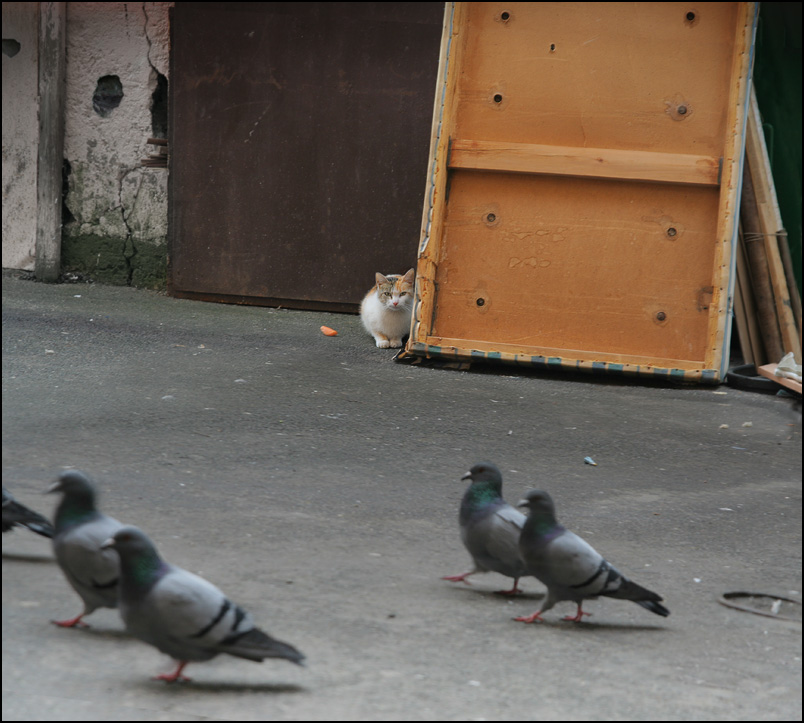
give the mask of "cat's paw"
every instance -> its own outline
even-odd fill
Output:
[[[389,348],[390,344],[389,340],[387,339],[376,339],[376,346],[379,348]]]
[[[390,339],[389,342],[388,346],[391,348],[398,348],[402,347],[402,343],[401,339]]]

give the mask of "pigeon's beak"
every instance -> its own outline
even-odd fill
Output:
[[[522,508],[529,507],[529,501],[526,499],[521,499],[517,504],[517,508]]]
[[[109,537],[111,538],[106,539],[100,546],[101,549],[106,549],[113,548],[115,543],[115,542],[114,538]]]
[[[61,484],[60,480],[57,480],[47,488],[42,494],[48,494],[56,492],[61,490]]]
[[[472,478],[472,474],[470,470],[469,472],[466,472],[461,478],[462,482],[464,480],[470,479]]]

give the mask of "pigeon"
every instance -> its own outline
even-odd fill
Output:
[[[123,526],[120,522],[99,512],[95,505],[96,490],[94,484],[86,474],[77,470],[70,470],[61,474],[56,482],[49,488],[47,492],[60,492],[64,495],[55,513],[55,534],[53,538],[53,548],[56,559],[68,581],[85,603],[83,612],[74,618],[52,622],[61,627],[89,627],[81,619],[101,607],[117,608],[119,564],[115,551],[101,549],[101,544]]]
[[[525,515],[504,501],[502,497],[502,477],[498,468],[490,462],[483,462],[472,467],[460,480],[472,480],[462,499],[459,516],[459,522],[462,541],[474,560],[474,569],[461,575],[446,576],[441,579],[470,584],[466,578],[478,572],[494,571],[514,579],[513,588],[496,592],[502,595],[513,595],[523,592],[517,586],[519,579],[526,574],[525,567],[519,552],[518,545],[520,534],[526,519]]]
[[[16,526],[22,526],[44,537],[53,538],[54,529],[48,520],[42,515],[28,508],[17,501],[3,485],[2,490],[2,532],[4,533]]]
[[[125,527],[104,543],[104,548],[116,549],[120,559],[120,612],[128,631],[136,637],[154,646],[177,661],[178,666],[173,673],[156,675],[153,679],[171,682],[190,679],[181,674],[188,662],[206,661],[222,653],[258,662],[266,658],[282,658],[301,666],[305,656],[290,644],[276,640],[255,626],[251,615],[226,597],[217,587],[200,577],[161,559],[152,541],[137,527]]]
[[[558,523],[556,519],[554,502],[546,491],[533,490],[517,506],[530,508],[530,513],[521,533],[519,546],[528,573],[533,575],[547,586],[548,594],[540,609],[532,615],[514,618],[523,623],[542,621],[541,614],[550,609],[559,601],[568,600],[577,603],[577,614],[563,619],[578,622],[589,613],[582,610],[582,600],[605,596],[633,601],[651,612],[664,617],[670,615],[669,610],[659,603],[663,599],[657,594],[631,581],[618,571],[584,540]]]

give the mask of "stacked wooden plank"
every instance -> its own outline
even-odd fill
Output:
[[[793,352],[797,362],[801,363],[801,300],[794,277],[787,239],[780,214],[756,97],[752,90],[749,109],[746,139],[746,162],[744,169],[741,208],[741,231],[737,259],[734,312],[743,357],[747,363],[759,366],[779,361],[786,353]]]
[[[153,145],[157,147],[157,152],[148,155],[148,157],[141,160],[141,166],[146,167],[168,169],[168,142],[166,139],[154,138],[149,138],[147,142],[149,145]]]

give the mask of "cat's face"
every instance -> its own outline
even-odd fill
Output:
[[[409,310],[413,299],[415,273],[412,268],[403,276],[394,274],[385,276],[379,273],[376,274],[376,290],[377,296],[385,309],[390,311],[399,310]]]

